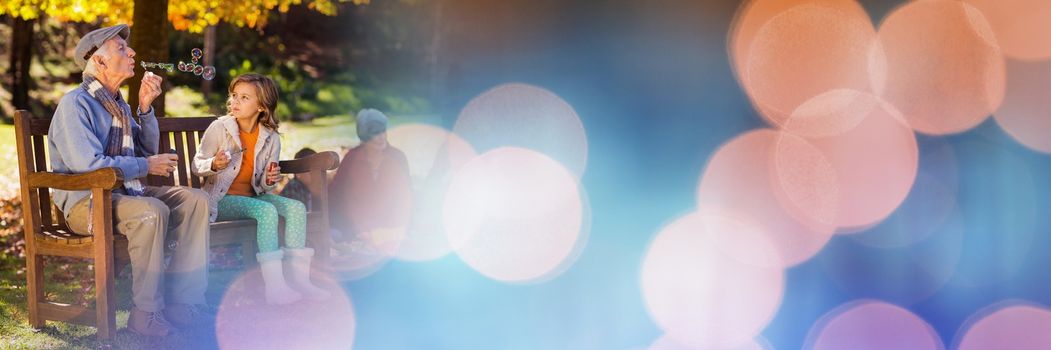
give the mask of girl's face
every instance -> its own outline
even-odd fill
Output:
[[[237,83],[234,87],[228,99],[228,108],[230,115],[239,120],[255,120],[259,114],[263,111],[263,107],[260,102],[258,91],[254,85],[247,83]]]

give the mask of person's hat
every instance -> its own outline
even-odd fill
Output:
[[[80,39],[74,51],[74,59],[76,64],[82,69],[86,68],[87,61],[95,51],[103,45],[106,41],[115,36],[120,35],[123,39],[128,40],[130,36],[130,28],[125,24],[121,24],[113,26],[97,29],[88,33]]]
[[[375,109],[362,109],[357,115],[356,121],[357,129],[357,133],[361,142],[365,142],[377,135],[386,131],[388,122],[388,117],[381,112]]]

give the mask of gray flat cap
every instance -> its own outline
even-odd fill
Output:
[[[388,121],[388,117],[381,112],[375,109],[363,109],[357,114],[356,123],[357,134],[361,142],[365,142],[377,135],[386,131]]]
[[[88,33],[79,40],[74,52],[74,58],[75,62],[81,69],[85,68],[88,58],[100,47],[108,40],[113,37],[118,35],[123,39],[128,40],[130,36],[130,28],[125,24],[119,24],[119,25],[97,29]]]

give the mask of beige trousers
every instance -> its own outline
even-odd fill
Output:
[[[144,196],[131,196],[113,193],[113,215],[116,233],[127,236],[132,270],[132,292],[134,305],[142,311],[157,312],[164,308],[166,295],[168,303],[203,304],[207,281],[207,263],[209,243],[209,211],[207,194],[199,189],[184,187],[162,187],[146,186]],[[89,209],[90,196],[75,205],[67,215],[67,224],[75,233],[88,235]],[[165,243],[172,242],[173,249],[170,264],[165,268]]]

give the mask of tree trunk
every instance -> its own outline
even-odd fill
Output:
[[[208,66],[215,66],[216,33],[216,25],[210,25],[205,29],[204,34],[203,65]],[[213,81],[202,79],[201,84],[201,89],[203,97],[207,102],[213,88]],[[210,108],[210,112],[214,114],[218,114],[218,111],[214,107]]]
[[[169,25],[167,17],[168,9],[168,0],[134,0],[133,24],[130,45],[136,52],[136,62],[143,62],[169,63],[168,32]],[[137,67],[135,77],[131,78],[128,100],[134,110],[138,108],[138,93],[145,70]],[[152,103],[157,117],[165,117],[165,94],[163,93]],[[164,88],[170,85],[165,78]]]
[[[35,20],[25,20],[17,17],[13,17],[12,30],[12,41],[9,71],[11,84],[12,104],[15,109],[30,109],[29,92],[31,83],[30,70],[34,37],[34,24]]]
[[[439,110],[444,111],[448,100],[448,95],[446,92],[448,87],[445,83],[445,73],[442,69],[442,52],[444,24],[444,0],[437,0],[433,2],[433,19],[431,33],[430,44],[428,50],[427,61],[429,68],[429,97],[432,104],[432,110]],[[443,120],[443,125],[451,125],[448,120]],[[441,103],[441,105],[433,105]]]

